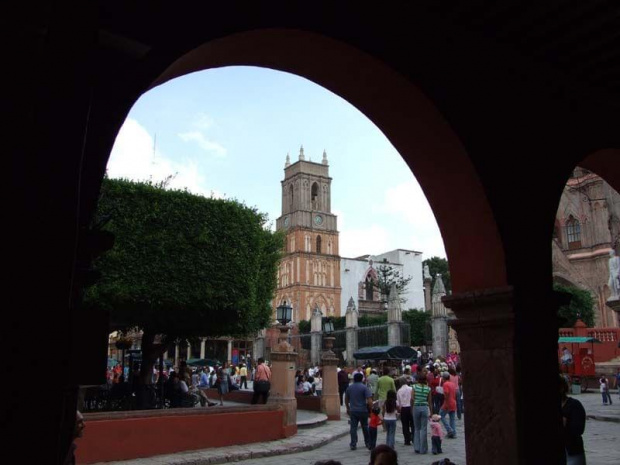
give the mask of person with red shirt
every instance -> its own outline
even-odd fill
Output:
[[[447,371],[442,374],[443,380],[442,386],[444,393],[444,400],[439,413],[442,422],[447,432],[447,438],[456,438],[456,433],[455,416],[457,408],[456,401],[456,397],[457,387],[450,380],[450,375]],[[449,415],[450,423],[446,422],[446,414]]]
[[[378,430],[378,426],[383,423],[380,415],[381,409],[377,406],[373,408],[370,416],[369,425],[369,449],[371,450],[375,448],[376,446]]]
[[[438,393],[436,389],[440,384],[441,378],[439,375],[439,371],[436,367],[433,372],[429,372],[429,376],[427,378],[427,385],[431,388],[432,406],[432,413],[438,414],[444,399],[443,394]]]

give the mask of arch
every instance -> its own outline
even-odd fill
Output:
[[[320,208],[319,195],[319,187],[317,182],[314,182],[311,187],[311,206],[312,210],[319,210]]]
[[[316,252],[317,254],[321,254],[322,252],[322,239],[320,235],[317,235],[316,240]]]
[[[293,184],[291,184],[289,190],[289,211],[293,211],[294,209],[294,188]]]
[[[493,214],[485,193],[469,157],[459,139],[432,102],[414,83],[379,60],[350,45],[313,32],[285,29],[258,29],[252,31],[240,32],[207,42],[182,55],[151,83],[152,88],[174,78],[196,71],[225,66],[242,65],[266,67],[296,74],[312,81],[339,95],[355,106],[379,127],[410,166],[415,166],[415,175],[436,217],[449,259],[454,292],[505,286],[507,282],[504,250]],[[354,81],[350,80],[350,69],[365,69]],[[441,170],[441,176],[437,176],[439,163],[451,166],[451,170]],[[468,205],[467,209],[453,209],[456,198],[462,204]],[[331,66],[322,66],[327,61]]]

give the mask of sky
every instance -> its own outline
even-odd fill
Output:
[[[235,66],[196,72],[170,81],[143,94],[133,106],[116,139],[108,164],[108,175],[113,178],[160,181],[174,175],[169,187],[186,189],[195,194],[235,199],[268,214],[272,229],[281,213],[281,185],[286,154],[290,153],[291,163],[297,161],[302,144],[306,159],[321,163],[324,149],[327,155],[332,186],[332,213],[337,214],[340,237],[340,256],[355,257],[367,254],[375,255],[398,248],[421,251],[424,259],[434,256],[446,258],[442,239],[432,211],[411,170],[383,133],[364,115],[349,103],[330,91],[302,77],[264,68]]]

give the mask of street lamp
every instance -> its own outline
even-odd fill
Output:
[[[286,300],[284,300],[281,305],[276,308],[276,319],[280,324],[284,326],[292,320],[292,307],[287,304]]]
[[[332,353],[333,343],[336,338],[331,335],[334,331],[334,327],[333,322],[331,317],[325,319],[323,323],[323,329],[325,345],[327,352]]]

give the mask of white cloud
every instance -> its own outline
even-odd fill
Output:
[[[130,118],[125,121],[118,134],[107,166],[108,175],[112,178],[124,178],[139,181],[145,181],[151,179],[156,182],[161,181],[172,175],[174,179],[169,183],[169,188],[186,189],[195,194],[206,196],[222,197],[221,193],[206,188],[205,178],[200,173],[198,161],[187,159],[180,163],[172,160],[160,152],[154,149],[154,141],[148,131],[135,120]]]
[[[208,129],[213,126],[214,121],[213,118],[208,115],[203,113],[199,113],[196,118],[194,122],[192,124],[193,126],[198,128],[204,130]]]
[[[393,231],[397,234],[400,240],[405,240],[406,244],[396,246],[402,248],[410,248],[423,252],[426,259],[435,256],[446,257],[443,241],[436,220],[429,204],[420,186],[415,179],[386,189],[384,196],[383,203],[374,207],[375,211],[394,218],[390,223],[398,225]]]
[[[395,247],[390,247],[390,235],[388,231],[384,226],[376,224],[371,224],[367,227],[358,229],[341,229],[339,236],[340,254],[342,257],[353,258],[367,254],[376,255],[387,251]]]
[[[208,140],[201,132],[197,131],[191,131],[184,133],[178,133],[179,136],[184,142],[188,142],[192,141],[197,143],[199,147],[208,153],[212,154],[218,157],[225,157],[227,153],[226,149],[221,145],[219,143]]]

